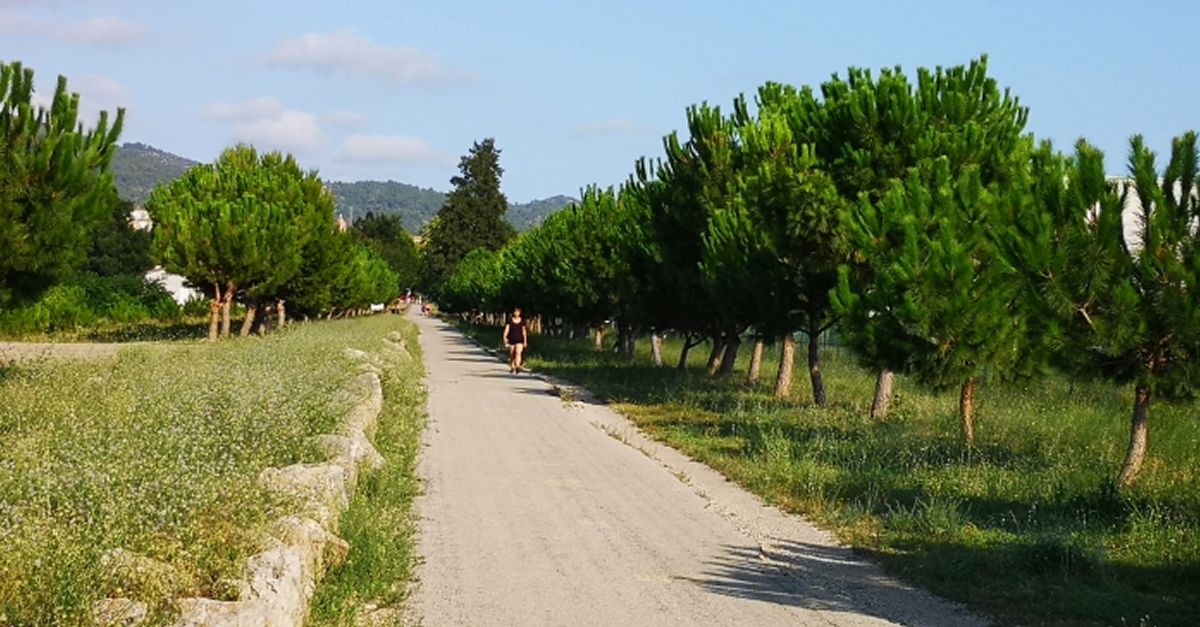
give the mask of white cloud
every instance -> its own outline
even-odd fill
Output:
[[[83,102],[94,101],[103,105],[124,105],[130,97],[130,92],[122,83],[107,77],[96,75],[84,75],[69,79],[68,84],[68,89],[78,92]]]
[[[279,117],[286,109],[278,99],[270,97],[259,97],[236,103],[219,102],[205,108],[204,113],[211,118],[226,121],[248,121]]]
[[[368,121],[367,115],[352,111],[343,110],[341,111],[333,111],[322,114],[321,119],[323,122],[336,127],[348,129],[357,128],[365,125]]]
[[[372,135],[352,134],[343,141],[340,157],[341,161],[360,163],[441,163],[446,161],[446,155],[418,137],[398,135]]]
[[[401,84],[435,83],[458,78],[432,57],[414,48],[383,46],[346,29],[327,34],[311,33],[278,42],[267,54],[265,59],[268,64],[284,67],[309,69],[326,73],[341,72],[351,75],[382,78]]]
[[[285,108],[279,100],[271,97],[260,97],[234,103],[216,103],[204,109],[204,114],[213,119],[232,123],[233,136],[236,141],[252,144],[261,149],[289,152],[301,152],[315,148],[322,143],[323,137],[317,116],[310,113]]]
[[[309,113],[291,110],[285,110],[276,117],[236,123],[234,127],[235,137],[238,141],[248,143],[263,149],[275,149],[285,152],[302,152],[317,146],[323,141],[317,117]]]
[[[0,4],[0,34],[30,37],[38,37],[52,34],[55,30],[54,25],[48,21],[31,16],[19,11],[4,8],[5,4]]]
[[[636,124],[629,120],[625,119],[613,119],[602,121],[583,123],[576,126],[576,132],[585,135],[640,135],[650,132],[649,128]]]
[[[59,39],[65,42],[104,46],[122,46],[135,43],[141,39],[144,33],[144,28],[139,24],[117,17],[99,17],[68,25],[60,29],[57,35]]]
[[[144,28],[137,23],[118,17],[97,17],[79,22],[60,24],[12,7],[19,7],[22,3],[9,0],[0,0],[0,34],[29,38],[38,38],[51,37],[63,43],[99,46],[126,46],[140,41],[144,34]]]

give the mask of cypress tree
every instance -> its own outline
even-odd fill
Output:
[[[491,137],[474,144],[467,155],[462,156],[459,165],[460,174],[450,179],[453,189],[426,230],[422,254],[422,281],[426,290],[436,294],[442,282],[450,275],[457,264],[471,251],[482,246],[496,252],[515,235],[514,228],[503,219],[509,205],[500,187],[500,180],[503,170],[499,164],[500,153]]]

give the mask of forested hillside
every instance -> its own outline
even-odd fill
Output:
[[[368,214],[401,216],[405,229],[414,234],[419,233],[445,201],[445,193],[391,180],[383,181],[328,182],[329,187],[334,196],[337,211],[352,222]],[[112,166],[116,186],[120,197],[141,206],[157,185],[175,180],[197,162],[141,143],[125,143],[117,149]],[[576,201],[573,197],[557,195],[549,198],[511,205],[506,218],[519,232],[537,226],[550,214]]]

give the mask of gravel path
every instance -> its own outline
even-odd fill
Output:
[[[531,375],[509,375],[506,367],[438,320],[418,318],[428,374],[430,420],[421,463],[426,491],[417,504],[420,520],[418,583],[408,605],[409,622],[427,625],[981,625],[985,622],[932,595],[900,584],[802,519],[772,509],[706,467],[644,437],[625,419],[597,403],[566,403],[554,395],[554,386]]]
[[[21,342],[0,342],[0,364],[46,359],[99,359],[115,356],[121,348],[130,346],[132,344],[108,343],[43,343]]]

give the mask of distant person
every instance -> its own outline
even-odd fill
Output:
[[[522,312],[520,308],[514,308],[512,315],[504,327],[503,334],[505,345],[509,352],[510,358],[510,373],[519,373],[523,365],[523,352],[528,346],[528,332],[526,324],[522,317]]]

